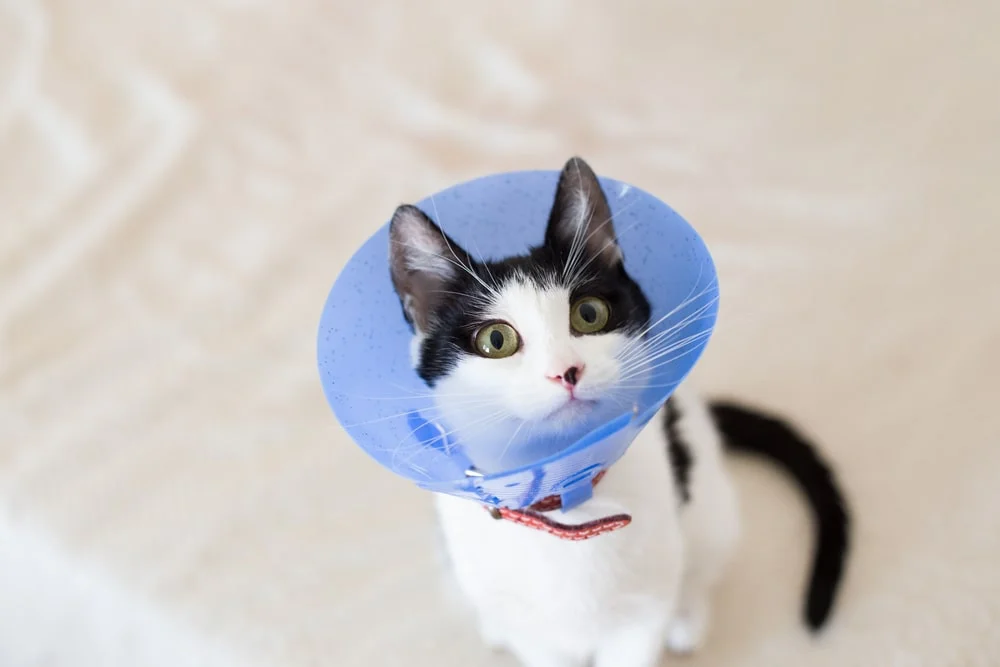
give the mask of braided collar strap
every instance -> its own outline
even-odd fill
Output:
[[[617,514],[579,524],[564,524],[547,517],[543,513],[561,509],[562,503],[559,496],[555,495],[544,498],[523,511],[503,508],[486,508],[495,519],[508,521],[550,534],[561,539],[572,541],[582,541],[623,528],[631,523],[632,517],[627,514]],[[594,477],[592,483],[595,487],[607,472],[603,471]]]

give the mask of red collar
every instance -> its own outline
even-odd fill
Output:
[[[629,514],[618,514],[575,525],[561,524],[541,514],[562,508],[561,496],[553,495],[542,499],[524,510],[516,510],[504,508],[486,508],[496,520],[505,520],[545,532],[565,540],[576,541],[584,540],[625,527],[633,521]],[[591,484],[596,487],[605,474],[606,470],[596,475]]]

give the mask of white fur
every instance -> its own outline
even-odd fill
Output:
[[[525,667],[583,667],[592,661],[595,667],[653,667],[666,646],[680,653],[696,649],[707,633],[710,594],[725,568],[739,532],[736,499],[724,467],[719,437],[703,403],[682,387],[673,395],[681,417],[678,427],[694,459],[689,482],[691,502],[681,505],[668,458],[662,415],[654,419],[597,487],[593,498],[570,511],[554,513],[557,521],[576,524],[625,511],[634,518],[627,528],[581,542],[564,541],[544,533],[493,518],[474,502],[444,495],[435,497],[446,548],[460,589],[475,612],[485,645],[511,651]],[[576,337],[569,333],[569,293],[561,287],[542,288],[521,280],[503,287],[493,315],[510,323],[522,336],[523,350],[506,359],[465,358],[437,387],[438,402],[463,441],[477,441],[468,434],[487,434],[499,428],[487,418],[496,412],[505,415],[502,424],[527,423],[539,428],[562,428],[574,413],[565,411],[569,391],[547,378],[573,365],[585,365],[576,393],[595,400],[613,391],[620,375],[618,356],[628,338],[620,333]]]
[[[631,513],[634,522],[622,530],[581,542],[564,541],[550,535],[504,521],[495,521],[477,504],[450,496],[437,496],[436,502],[446,545],[459,587],[475,610],[485,644],[510,650],[525,667],[584,667],[592,658],[596,667],[653,667],[665,646],[679,653],[697,649],[707,632],[711,591],[723,572],[739,533],[736,497],[723,466],[718,437],[700,401],[682,390],[674,396],[683,415],[682,428],[695,460],[690,479],[691,502],[680,507],[668,459],[660,419],[654,419],[596,488],[594,498],[565,513],[553,513],[559,522],[576,524],[621,512]]]
[[[620,365],[616,356],[629,340],[621,333],[592,336],[575,336],[570,333],[570,290],[560,286],[539,287],[525,279],[503,285],[486,318],[502,320],[512,325],[521,336],[522,350],[510,357],[498,360],[466,355],[448,376],[439,380],[436,389],[438,407],[447,426],[460,433],[462,441],[476,444],[478,450],[469,452],[481,470],[488,471],[511,461],[488,458],[492,453],[501,457],[511,454],[504,445],[517,436],[540,435],[563,430],[589,410],[605,410],[610,414],[621,414],[628,392],[618,391],[613,402],[594,404],[588,402],[606,398],[618,382]],[[550,378],[561,375],[572,366],[583,368],[574,392],[579,401],[571,401],[569,390]]]

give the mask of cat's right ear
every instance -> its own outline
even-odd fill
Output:
[[[468,261],[468,255],[450,240],[438,226],[420,209],[410,204],[397,207],[390,224],[389,261],[392,280],[408,320],[420,333],[427,330],[436,309],[445,296],[443,292],[456,275],[458,262]]]
[[[617,239],[609,204],[596,174],[582,158],[575,157],[567,161],[559,177],[555,199],[550,215],[545,237],[545,245],[558,250],[568,264],[576,266],[595,261],[609,268],[621,265],[623,258]]]

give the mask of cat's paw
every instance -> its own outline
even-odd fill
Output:
[[[705,633],[705,624],[689,617],[683,616],[674,619],[668,628],[666,639],[666,645],[669,651],[676,655],[690,655],[701,647]]]

